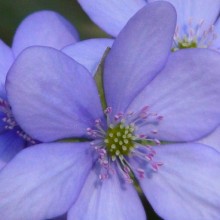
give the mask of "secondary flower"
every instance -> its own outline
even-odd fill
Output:
[[[213,0],[210,5],[210,0],[166,0],[174,5],[177,12],[177,23],[176,30],[174,36],[174,41],[173,50],[185,48],[193,48],[197,47],[202,48],[213,48],[219,50],[220,48],[220,37],[217,36],[220,34],[220,21],[218,17],[220,9],[220,0]],[[113,36],[117,36],[117,35],[127,22],[134,14],[148,3],[158,1],[156,0],[114,0],[110,1],[106,0],[92,0],[88,2],[87,0],[78,0],[82,7],[95,23],[96,23],[102,28]]]
[[[12,220],[36,220],[55,217],[68,211],[68,219],[122,220],[147,219],[138,196],[132,184],[131,171],[138,178],[145,194],[157,213],[164,219],[217,219],[219,215],[220,198],[219,181],[220,163],[220,154],[207,146],[189,142],[198,139],[212,131],[219,123],[220,114],[218,101],[220,97],[219,54],[209,50],[181,50],[169,56],[175,24],[175,11],[169,3],[157,2],[143,8],[131,19],[116,39],[105,61],[103,82],[107,106],[103,114],[96,85],[90,73],[77,62],[55,49],[44,47],[33,47],[26,50],[16,60],[7,77],[7,91],[14,115],[24,130],[35,138],[48,143],[41,144],[25,149],[14,158],[0,173],[0,212],[2,218]],[[160,147],[159,140],[172,143]],[[82,142],[75,142],[80,138]],[[176,144],[174,142],[188,142]]]
[[[15,120],[11,111],[11,108],[7,100],[7,96],[5,92],[5,81],[7,73],[12,64],[19,53],[24,49],[30,46],[37,45],[48,46],[53,47],[57,49],[61,49],[65,46],[78,41],[78,34],[74,27],[65,19],[60,15],[54,12],[50,11],[40,11],[30,15],[22,21],[15,34],[13,41],[12,48],[10,48],[0,40],[0,122],[0,128],[1,132],[0,139],[0,169],[19,151],[28,145],[36,143],[32,138],[23,132]]]

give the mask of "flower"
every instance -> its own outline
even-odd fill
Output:
[[[177,23],[176,30],[174,36],[174,41],[173,50],[176,50],[186,48],[211,48],[219,50],[220,48],[220,39],[218,36],[220,32],[220,22],[218,18],[220,7],[220,0],[213,0],[211,5],[209,0],[186,0],[166,0],[174,5],[177,12]],[[82,7],[91,18],[97,24],[111,35],[116,36],[125,25],[126,23],[134,14],[148,3],[154,2],[158,0],[114,0],[110,1],[104,0],[94,0],[90,1],[82,0],[78,0]]]
[[[218,219],[220,202],[219,189],[220,154],[207,146],[189,142],[200,138],[212,131],[219,123],[219,76],[220,58],[218,53],[210,50],[182,50],[169,55],[175,26],[175,11],[169,3],[157,2],[144,7],[128,22],[114,42],[111,50],[105,60],[103,81],[106,101],[108,106],[103,114],[98,92],[92,76],[84,67],[58,50],[45,47],[33,47],[25,50],[17,59],[8,73],[6,87],[14,116],[24,130],[37,139],[48,142],[30,147],[20,152],[0,173],[0,212],[2,218],[12,220],[36,220],[56,217],[68,211],[68,219],[104,219],[108,220],[117,219],[128,220],[147,219],[137,193],[132,185],[130,175],[131,169],[136,177],[140,179],[140,185],[156,212],[164,219]],[[160,146],[158,140],[171,143]]]
[[[219,52],[220,48],[220,21],[218,17],[220,9],[220,0],[213,0],[210,5],[210,0],[165,0],[173,4],[177,12],[177,22],[172,50],[174,51],[186,48],[208,48],[216,50]],[[92,1],[78,0],[82,7],[94,22],[110,34],[116,37],[129,19],[135,13],[148,3],[155,2],[156,0],[116,0],[111,1],[99,0]],[[218,130],[211,135],[208,135],[208,137],[201,140],[200,142],[211,146],[219,150],[220,145],[220,141],[218,137]]]
[[[60,15],[55,12],[49,11],[40,11],[34,13],[30,15],[22,21],[15,34],[12,46],[12,48],[10,48],[0,40],[0,71],[1,75],[0,80],[0,119],[1,123],[0,128],[1,132],[0,139],[0,169],[5,166],[6,163],[13,158],[15,154],[25,147],[32,144],[37,143],[30,136],[23,132],[15,120],[11,111],[11,108],[7,100],[7,96],[5,92],[5,81],[7,73],[10,67],[13,63],[15,59],[22,50],[30,46],[35,45],[49,46],[58,49],[60,49],[67,45],[78,41],[78,34],[74,27],[65,19]]]

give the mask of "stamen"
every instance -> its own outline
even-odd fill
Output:
[[[152,149],[151,145],[159,145],[160,141],[154,137],[158,133],[158,129],[153,129],[149,126],[148,134],[139,133],[138,131],[140,127],[151,125],[158,126],[159,121],[163,119],[163,116],[150,112],[150,106],[144,106],[141,110],[136,113],[132,111],[128,111],[128,113],[124,113],[120,112],[113,117],[109,117],[112,112],[112,108],[108,107],[104,112],[106,116],[107,122],[107,128],[103,126],[103,125],[100,119],[95,120],[94,127],[96,128],[87,128],[87,134],[94,139],[90,144],[96,151],[98,155],[98,159],[100,166],[100,172],[99,179],[102,180],[108,179],[115,171],[112,167],[116,167],[126,182],[132,183],[133,181],[131,177],[131,170],[137,174],[140,178],[144,178],[145,172],[143,168],[140,167],[132,167],[129,163],[130,158],[139,158],[139,160],[148,164],[152,171],[157,171],[162,164],[153,160],[156,153],[154,149]],[[117,166],[112,166],[114,162]],[[149,137],[153,134],[153,138]],[[113,121],[110,119],[113,118]]]
[[[173,51],[186,48],[208,48],[212,46],[213,42],[216,38],[217,37],[216,33],[214,29],[214,25],[211,25],[207,27],[205,26],[206,24],[204,20],[199,21],[201,22],[195,23],[192,18],[190,18],[187,24],[182,27],[176,26],[176,28],[174,36],[174,42],[172,50]]]
[[[4,113],[5,115],[6,116],[2,118],[2,120],[5,124],[4,129],[7,130],[15,130],[17,135],[19,136],[30,144],[36,144],[36,141],[34,140],[28,135],[23,131],[21,129],[15,120],[11,110],[11,108],[7,101],[6,101],[1,98],[0,99],[0,112]]]

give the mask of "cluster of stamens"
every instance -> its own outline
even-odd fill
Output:
[[[34,140],[21,129],[15,120],[12,113],[10,106],[7,101],[4,100],[0,98],[0,112],[4,113],[4,118],[3,116],[2,120],[5,124],[3,130],[14,130],[18,136],[19,136],[23,139],[29,143],[27,144],[36,144],[36,141]]]
[[[112,117],[112,110],[109,106],[104,112],[106,116],[106,123],[103,123],[99,118],[95,122],[95,128],[87,128],[87,133],[93,140],[91,144],[98,154],[98,160],[101,168],[99,177],[101,180],[106,179],[111,175],[115,173],[114,164],[116,164],[117,169],[124,179],[128,182],[133,182],[131,175],[132,173],[136,174],[142,179],[145,175],[146,169],[142,168],[141,165],[137,167],[130,163],[130,159],[132,158],[139,162],[147,164],[148,169],[155,171],[162,165],[162,163],[154,161],[154,157],[156,153],[152,146],[153,145],[159,145],[161,142],[154,137],[157,133],[157,129],[152,129],[148,130],[148,134],[139,133],[139,129],[144,126],[157,125],[164,118],[157,114],[149,112],[149,107],[146,106],[138,112],[119,113]]]
[[[188,23],[182,27],[181,27],[177,25],[176,28],[174,36],[174,44],[172,50],[175,51],[180,49],[191,48],[208,48],[213,45],[213,41],[217,38],[217,34],[216,34],[214,29],[214,25],[208,26],[210,27],[205,27],[205,25],[206,25],[204,20],[201,20],[199,23],[195,24],[192,19],[189,19]]]

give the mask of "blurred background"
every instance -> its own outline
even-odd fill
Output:
[[[76,27],[80,34],[80,38],[82,39],[100,37],[107,37],[107,34],[105,33],[94,24],[92,22],[86,15],[82,10],[76,0],[0,0],[0,39],[1,39],[10,46],[12,42],[13,36],[17,28],[20,23],[25,17],[33,12],[40,10],[53,10],[58,12],[69,20]]]

